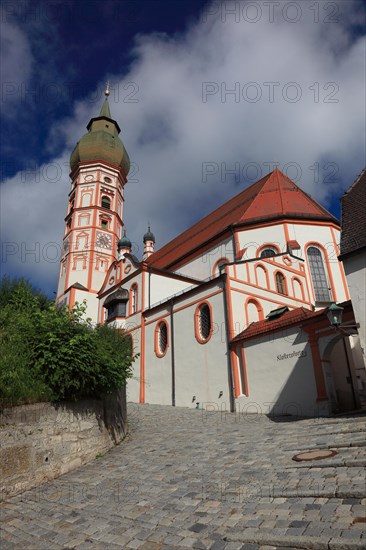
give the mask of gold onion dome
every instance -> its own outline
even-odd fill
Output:
[[[109,84],[104,94],[106,97],[98,117],[92,118],[87,126],[88,133],[84,134],[76,145],[70,156],[70,166],[72,171],[76,168],[80,162],[98,160],[107,162],[121,168],[126,177],[130,168],[130,162],[129,157],[121,140],[118,136],[120,132],[120,128],[117,122],[112,119],[108,102],[109,90]]]

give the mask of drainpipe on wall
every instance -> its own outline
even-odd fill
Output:
[[[172,386],[172,406],[175,406],[175,362],[174,339],[174,320],[173,307],[174,303],[172,299],[170,302],[170,316],[171,324],[170,322],[171,328],[170,326],[171,340],[171,366]]]
[[[150,310],[151,302],[151,273],[149,270],[148,277],[148,307]]]
[[[226,285],[227,277],[227,273],[222,273],[223,287],[224,285],[223,291],[224,303],[225,325],[226,344],[227,354],[228,381],[229,388],[230,412],[235,412],[235,404],[233,386],[233,378],[232,371],[231,356],[229,342],[229,326],[227,294],[227,289]]]
[[[349,359],[348,350],[345,338],[346,337],[342,336],[343,346],[346,359],[347,368],[348,372],[349,383],[351,386],[351,390],[353,399],[354,407],[356,410],[358,407],[358,405],[354,386],[351,368]]]
[[[236,247],[235,234],[233,225],[231,225],[230,228],[232,234],[233,252],[233,261],[235,264],[236,260],[237,251]]]

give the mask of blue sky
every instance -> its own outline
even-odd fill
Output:
[[[20,2],[3,2],[1,14],[2,40],[1,63],[2,115],[1,146],[2,272],[26,277],[52,295],[57,283],[58,263],[69,184],[68,158],[90,118],[100,111],[106,79],[111,81],[110,109],[122,129],[121,137],[134,165],[126,189],[125,222],[137,256],[141,255],[141,240],[149,220],[156,236],[158,247],[277,166],[339,218],[339,198],[365,165],[364,59],[366,38],[361,34],[365,16],[363,1],[317,2],[216,2],[155,0]]]

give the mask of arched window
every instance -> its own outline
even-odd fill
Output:
[[[105,196],[102,197],[101,205],[103,208],[110,209],[111,205],[111,202],[109,197]]]
[[[287,288],[285,276],[280,272],[277,272],[276,275],[276,286],[278,293],[285,295],[287,295]]]
[[[223,266],[229,262],[229,261],[227,258],[223,257],[216,261],[213,267],[213,276],[217,276],[224,271]]]
[[[320,250],[314,246],[310,246],[307,250],[307,254],[313,285],[315,296],[316,301],[325,302],[331,301],[331,295],[329,285],[327,278],[322,254]]]
[[[299,299],[301,300],[305,300],[303,286],[300,280],[296,278],[293,278],[292,281],[293,289],[293,293],[294,297]]]
[[[255,300],[251,298],[247,300],[246,306],[246,310],[247,324],[249,325],[250,323],[259,321],[263,319],[264,318],[263,309],[261,305]]]
[[[211,309],[208,303],[202,303],[197,307],[195,317],[195,328],[196,338],[200,343],[204,343],[208,341],[212,334],[212,320]]]
[[[130,296],[131,296],[130,300],[131,308],[131,314],[133,314],[137,312],[138,306],[138,289],[137,284],[133,284],[131,287],[130,292]]]
[[[168,329],[167,325],[165,321],[161,321],[157,326],[156,332],[155,343],[155,350],[156,354],[160,357],[164,356],[167,350],[168,344]]]
[[[255,270],[256,282],[259,287],[265,288],[269,288],[269,284],[268,273],[265,267],[261,265],[256,265]]]
[[[262,258],[267,258],[275,256],[277,253],[277,252],[274,248],[268,247],[267,247],[261,251],[260,256]]]

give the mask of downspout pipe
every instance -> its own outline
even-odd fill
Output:
[[[232,234],[233,252],[233,260],[234,264],[236,262],[237,252],[235,236],[234,227],[233,225],[230,225],[230,229]]]
[[[174,314],[173,309],[174,301],[170,299],[170,322],[171,344],[171,369],[172,391],[172,406],[175,406],[175,360],[174,337]]]
[[[235,412],[235,404],[233,386],[233,378],[232,369],[230,348],[229,335],[229,314],[228,310],[227,289],[227,273],[222,273],[223,287],[224,310],[225,320],[225,332],[227,355],[228,382],[229,386],[229,394],[230,408],[230,412]]]

